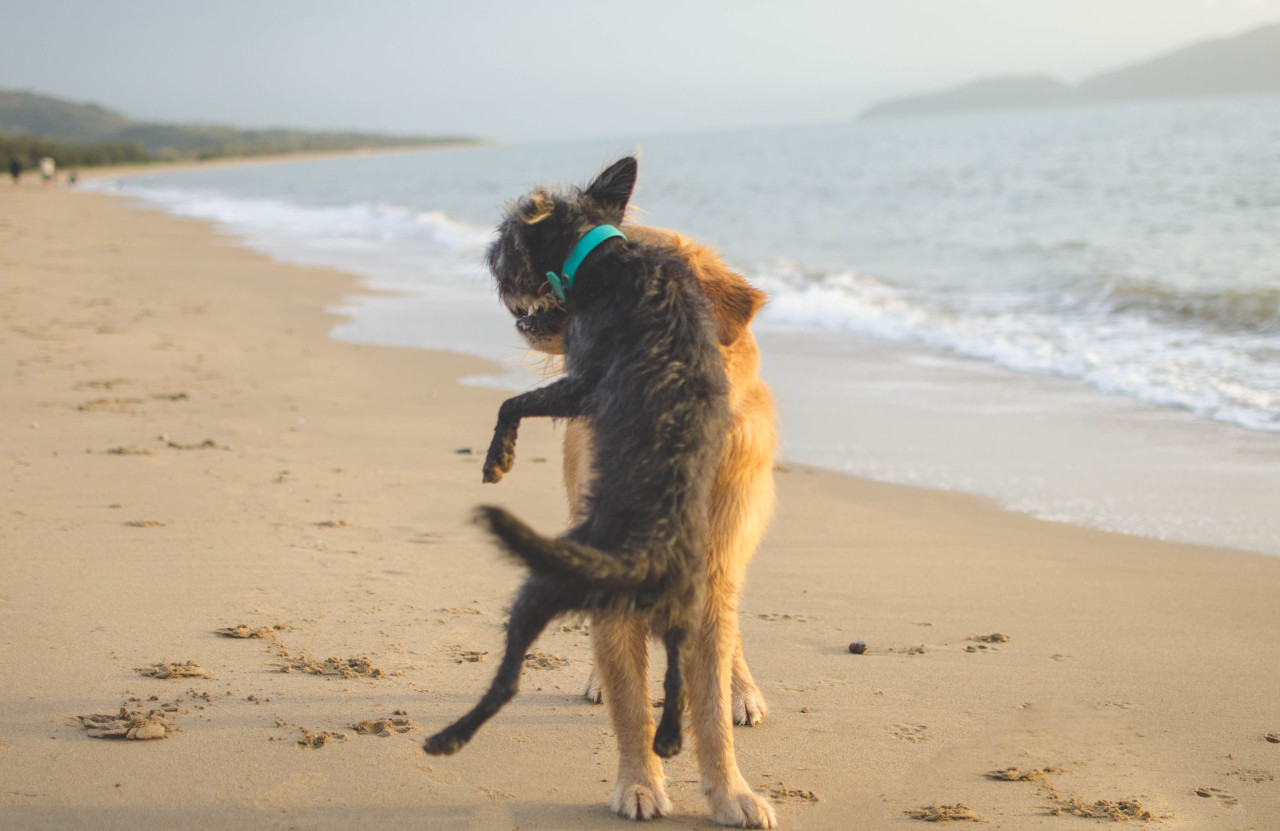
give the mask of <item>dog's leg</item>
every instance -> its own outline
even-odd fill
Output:
[[[524,658],[529,648],[551,619],[571,607],[565,587],[545,578],[531,577],[523,584],[514,604],[508,624],[505,653],[491,686],[475,707],[458,721],[426,740],[423,750],[432,755],[451,755],[465,746],[483,724],[503,707],[517,692]]]
[[[720,639],[732,643],[732,710],[734,724],[753,726],[759,724],[767,713],[767,705],[748,668],[743,653],[737,611],[737,601],[747,567],[759,543],[772,512],[773,500],[772,455],[772,428],[766,412],[765,416],[737,426],[730,434],[720,476],[714,490],[707,554],[708,586],[706,601],[709,607],[722,607],[709,619],[723,628]]]
[[[589,484],[592,478],[592,465],[593,439],[589,422],[585,419],[571,419],[566,422],[564,430],[562,475],[568,502],[571,525],[579,525],[586,517],[589,501]],[[586,688],[583,694],[586,699],[595,704],[603,703],[599,674],[593,665],[590,671]]]
[[[765,799],[753,792],[739,771],[735,757],[732,719],[731,678],[734,652],[738,645],[734,597],[725,597],[722,593],[729,589],[736,597],[736,586],[714,579],[709,582],[701,627],[689,645],[690,652],[687,675],[693,729],[702,785],[715,820],[725,825],[752,828],[774,828],[777,820],[772,808]]]
[[[740,632],[736,615],[733,620],[733,639],[734,643],[731,687],[733,720],[734,724],[746,726],[757,726],[768,713],[768,706],[763,695],[755,683],[748,667],[743,653]]]
[[[651,749],[655,733],[649,695],[647,669],[647,626],[643,618],[633,614],[597,614],[591,621],[591,637],[596,660],[596,670],[610,691],[607,702],[618,745],[619,757],[617,783],[611,802],[612,809],[625,818],[636,820],[652,819],[671,813],[671,804],[665,792],[661,762]]]
[[[585,414],[585,388],[578,376],[568,375],[546,386],[506,400],[500,407],[497,422],[483,468],[483,482],[496,483],[511,469],[514,463],[517,434],[520,421],[524,418],[533,417],[574,418]]]
[[[663,758],[670,758],[679,753],[682,745],[683,716],[686,702],[685,690],[680,665],[681,646],[684,641],[686,632],[682,629],[676,628],[670,630],[664,635],[667,663],[664,684],[664,700],[662,714],[654,740],[654,753]]]

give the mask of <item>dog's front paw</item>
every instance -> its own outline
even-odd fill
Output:
[[[510,471],[514,464],[514,454],[509,452],[491,453],[486,460],[483,469],[483,483],[498,483],[506,473]]]
[[[613,795],[610,808],[626,819],[641,821],[658,818],[669,814],[672,809],[671,803],[660,784],[648,785],[632,783],[620,783]]]
[[[488,483],[495,483],[500,481],[506,473],[510,472],[514,464],[515,458],[514,449],[503,446],[504,445],[496,440],[489,450],[483,468],[483,482]]]
[[[767,703],[759,689],[753,684],[745,685],[740,689],[735,682],[732,698],[733,721],[735,725],[748,726],[756,726],[762,722],[768,711]]]
[[[777,827],[777,819],[773,809],[766,799],[750,790],[745,781],[741,781],[736,787],[723,791],[710,791],[707,795],[713,817],[720,824],[733,827],[770,829]]]

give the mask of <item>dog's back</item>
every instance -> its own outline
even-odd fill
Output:
[[[729,423],[728,386],[709,308],[688,265],[665,248],[626,243],[611,259],[607,278],[583,285],[565,335],[567,372],[597,379],[590,418],[597,441],[590,504],[582,522],[569,537],[610,550],[642,556],[685,558],[699,556],[705,538],[709,492]]]
[[[481,521],[535,572],[583,581],[581,609],[636,608],[652,612],[654,634],[661,634],[696,605],[706,570],[703,558],[711,488],[730,421],[727,378],[717,344],[717,326],[690,266],[665,248],[624,242],[616,247],[605,263],[596,264],[600,279],[584,280],[575,291],[574,310],[564,336],[566,373],[591,390],[587,414],[597,441],[589,503],[579,523],[558,541],[542,538],[502,509],[484,509]]]

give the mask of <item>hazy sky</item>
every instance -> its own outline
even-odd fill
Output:
[[[1046,72],[1068,82],[1204,38],[1228,36],[1280,18],[1280,0],[739,0],[652,0],[629,2],[367,0],[361,3],[323,0],[5,0],[0,23],[0,88],[27,89],[106,106],[143,120],[224,122],[240,125],[352,128],[413,133],[463,133],[504,140],[582,137],[636,137],[667,132],[844,120],[884,97],[943,88],[991,74]]]

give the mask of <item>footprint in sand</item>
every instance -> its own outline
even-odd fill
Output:
[[[1024,781],[1033,782],[1043,780],[1045,776],[1058,771],[1057,767],[1049,766],[1039,769],[1024,770],[1014,766],[1003,769],[990,771],[984,774],[985,778],[1001,781]]]
[[[140,448],[133,446],[119,446],[121,447],[112,448],[105,451],[108,455],[131,456],[156,455],[155,451],[150,449]]]
[[[766,794],[776,802],[801,802],[816,803],[822,800],[815,792],[810,790],[791,788],[787,787],[783,782],[779,781],[774,785],[767,785],[764,789]]]
[[[970,808],[962,802],[954,805],[939,805],[933,804],[922,808],[904,811],[904,814],[913,819],[929,822],[947,822],[962,821],[983,822],[982,818],[972,812]]]
[[[119,385],[127,385],[132,383],[130,380],[121,378],[114,379],[77,381],[72,388],[77,391],[82,391],[90,389],[97,389],[110,390]]]
[[[365,720],[347,725],[358,735],[372,735],[385,738],[391,736],[395,733],[406,733],[412,731],[416,726],[412,720],[404,717],[392,717],[373,720]]]
[[[449,653],[455,663],[475,663],[482,662],[489,653],[486,651],[481,651],[465,649],[460,645],[455,645],[450,649]]]
[[[381,679],[388,677],[387,673],[375,666],[367,657],[361,656],[342,659],[331,657],[320,661],[304,653],[296,657],[284,650],[279,650],[278,655],[284,662],[277,665],[282,673],[300,672],[313,675],[339,677],[350,679],[360,678]]]
[[[1047,795],[1050,801],[1049,814],[1056,816],[1067,814],[1084,818],[1124,822],[1131,820],[1149,822],[1159,819],[1173,819],[1173,814],[1166,814],[1162,817],[1157,816],[1136,799],[1104,800],[1097,800],[1090,802],[1073,795],[1064,796],[1049,787]]]
[[[333,731],[320,731],[316,732],[304,727],[300,727],[303,736],[297,743],[298,748],[314,749],[318,749],[333,741],[346,741],[345,734]]]
[[[550,655],[540,651],[527,653],[524,657],[524,666],[528,668],[539,669],[556,669],[568,665],[568,660],[562,656]]]
[[[221,444],[211,439],[206,439],[200,442],[183,444],[168,439],[162,435],[160,439],[166,441],[166,447],[181,450],[196,450],[207,449],[230,450],[229,446]]]
[[[1258,784],[1275,781],[1276,777],[1271,771],[1264,769],[1242,768],[1228,771],[1223,775],[1233,776],[1244,782],[1251,782]]]
[[[131,740],[152,740],[165,738],[175,729],[167,719],[167,715],[178,710],[176,703],[162,705],[146,712],[141,710],[131,711],[124,705],[117,714],[104,714],[82,715],[76,717],[91,738]]]
[[[284,631],[292,628],[284,624],[277,623],[270,627],[255,628],[247,624],[241,624],[236,626],[217,629],[213,632],[222,637],[237,639],[265,639],[274,636],[277,631]]]
[[[970,653],[974,653],[986,651],[997,651],[998,647],[994,645],[1006,643],[1010,640],[1009,636],[1002,633],[995,633],[988,635],[972,636],[967,639],[973,642],[965,647],[964,651]]]
[[[924,734],[927,729],[927,725],[917,724],[894,724],[891,728],[896,736],[901,739],[913,743],[919,743],[924,741],[928,738]]]
[[[203,678],[211,677],[206,669],[193,661],[188,661],[179,663],[162,661],[146,667],[139,667],[134,670],[143,676],[161,679],[188,678],[196,677]]]
[[[145,403],[145,399],[134,397],[118,397],[114,398],[100,398],[91,400],[77,406],[76,409],[81,412],[102,412],[106,411],[118,413],[128,413],[133,405]]]
[[[1217,788],[1207,787],[1200,787],[1195,789],[1194,793],[1199,797],[1206,798],[1215,799],[1227,807],[1234,807],[1238,805],[1238,799],[1233,795],[1227,792]]]

